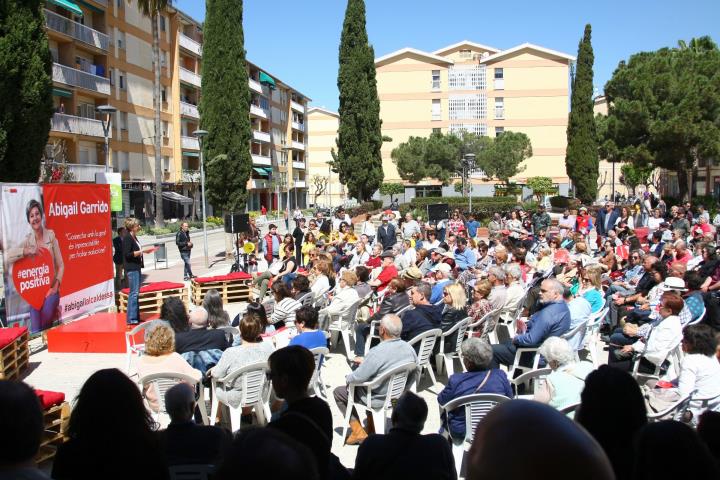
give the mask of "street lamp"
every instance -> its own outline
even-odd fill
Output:
[[[206,223],[206,212],[205,189],[205,177],[204,172],[203,151],[202,144],[203,138],[207,136],[209,132],[205,130],[195,130],[193,134],[199,141],[200,176],[201,178],[201,191],[202,213],[203,226],[204,246],[204,258],[206,269],[209,265],[208,252],[208,245]]]
[[[111,115],[118,111],[116,108],[110,105],[103,105],[96,107],[96,112],[100,113],[105,115],[105,118],[101,118],[102,125],[104,134],[105,146],[105,173],[108,173],[109,169],[109,138],[111,123]]]
[[[468,153],[464,155],[463,166],[463,170],[467,177],[467,181],[469,186],[468,190],[469,202],[469,210],[468,214],[472,212],[472,190],[471,173],[474,168],[476,155],[473,153]]]

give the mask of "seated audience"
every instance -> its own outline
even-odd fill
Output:
[[[179,383],[167,391],[165,395],[165,406],[171,420],[167,428],[160,432],[160,442],[167,466],[180,465],[218,465],[222,460],[232,441],[232,436],[228,431],[216,426],[197,425],[193,420],[193,415],[196,409],[195,393],[194,389],[185,383]]]
[[[444,405],[456,398],[467,395],[479,393],[489,393],[501,395],[510,398],[514,397],[510,384],[504,371],[491,368],[493,355],[491,347],[486,341],[472,337],[463,341],[461,348],[462,359],[466,372],[453,374],[448,380],[447,385],[438,396],[438,405]],[[448,419],[443,411],[441,418],[443,431],[449,425],[449,433],[454,441],[459,441],[465,438],[466,432],[466,426],[465,407],[451,411]]]
[[[274,282],[271,289],[275,302],[272,314],[270,315],[269,322],[277,329],[284,327],[295,329],[295,313],[302,305],[292,297],[290,290],[284,282]]]
[[[635,437],[638,432],[647,422],[647,413],[644,399],[638,384],[630,374],[602,364],[598,369],[590,373],[585,380],[585,387],[581,394],[581,404],[575,415],[575,420],[587,430],[603,448],[612,465],[617,480],[626,480],[633,479],[633,467],[635,455]]]
[[[449,331],[459,322],[467,318],[467,298],[463,286],[457,283],[451,283],[446,285],[443,294],[443,306],[440,327],[443,332]],[[450,352],[455,351],[457,342],[457,331],[452,335],[446,337],[443,346],[437,345],[438,348],[443,348],[442,352]]]
[[[157,373],[177,373],[187,375],[197,382],[201,380],[203,375],[201,371],[192,367],[182,356],[175,351],[174,338],[174,332],[168,325],[158,324],[148,332],[145,342],[145,350],[143,355],[138,358],[137,365],[138,378],[141,379],[149,375]],[[143,384],[143,394],[151,410],[158,412],[160,408],[160,399],[156,398],[156,391],[152,384]]]
[[[321,324],[325,325],[330,316],[337,315],[348,310],[354,304],[359,300],[358,292],[353,288],[357,281],[357,276],[352,270],[345,270],[342,274],[338,285],[328,306],[320,310]]]
[[[468,308],[467,314],[472,318],[471,323],[476,323],[484,318],[484,322],[475,328],[474,335],[488,341],[488,334],[494,330],[497,319],[484,317],[494,309],[488,299],[492,286],[488,280],[479,280],[473,288],[473,302]]]
[[[160,314],[160,318],[167,321],[175,332],[175,346],[176,352],[182,354],[186,352],[195,352],[215,349],[224,350],[229,346],[224,331],[220,330],[201,328],[191,329],[189,317],[184,304],[178,297],[169,297],[163,301]]]
[[[294,299],[299,301],[303,299],[307,294],[312,294],[310,287],[310,283],[308,277],[305,275],[299,275],[292,281],[292,287],[291,292]]]
[[[420,282],[410,290],[410,299],[414,307],[403,314],[401,338],[406,341],[413,339],[418,335],[432,329],[440,328],[442,320],[442,315],[443,305],[432,305],[429,301],[431,292],[431,288],[429,284],[425,282]]]
[[[308,305],[302,307],[295,312],[296,319],[295,322],[299,333],[291,339],[289,345],[297,345],[302,346],[308,349],[312,349],[320,347],[327,347],[327,338],[324,331],[318,330],[318,311],[313,307]]]
[[[357,276],[357,282],[354,288],[358,294],[359,298],[364,298],[372,292],[372,287],[367,283],[370,279],[370,269],[362,265],[355,266],[355,272]]]
[[[116,369],[103,369],[92,374],[83,385],[77,397],[71,413],[67,431],[69,440],[58,447],[53,464],[51,477],[56,480],[137,479],[170,479],[155,430],[155,424],[145,407],[139,388],[125,374]],[[128,461],[128,456],[117,448],[132,448],[132,461]]]
[[[7,480],[50,480],[48,476],[38,469],[35,463],[35,459],[45,432],[43,414],[38,398],[33,389],[23,382],[6,380],[0,380],[0,446],[0,479]]]
[[[230,319],[228,313],[223,308],[222,298],[216,289],[209,289],[204,296],[202,307],[207,311],[208,317],[208,323],[210,328],[214,329],[230,325]]]
[[[468,480],[532,479],[551,478],[559,480],[611,480],[615,478],[608,458],[598,444],[587,432],[572,421],[547,405],[527,400],[514,400],[495,406],[478,426],[468,457]],[[518,442],[520,438],[524,444],[531,444],[534,448],[524,449],[520,459],[518,452]],[[559,462],[549,461],[562,452]]]
[[[392,412],[392,427],[386,435],[370,435],[358,449],[355,463],[354,478],[360,480],[395,480],[400,478],[450,480],[457,478],[453,456],[447,441],[437,434],[421,435],[428,413],[426,401],[411,392],[406,392],[398,400]]]
[[[593,369],[593,364],[585,361],[576,362],[575,352],[566,339],[558,337],[548,337],[539,348],[539,353],[545,358],[547,365],[552,371],[540,385],[535,388],[534,399],[558,409],[564,408],[581,402],[580,396],[585,384],[585,378]]]
[[[369,351],[368,355],[356,370],[346,376],[346,383],[359,383],[369,381],[391,369],[410,362],[415,362],[417,358],[415,350],[404,341],[400,339],[402,328],[402,321],[397,315],[389,314],[382,318],[379,328],[381,343]],[[360,423],[358,415],[353,409],[350,422],[351,432],[345,443],[349,445],[357,445],[367,438],[367,433]],[[345,385],[334,389],[334,397],[337,405],[343,415],[345,415],[348,403],[348,389]],[[375,407],[379,407],[385,399],[387,384],[372,391],[373,396],[370,400]],[[361,396],[354,401],[363,403],[369,400]]]

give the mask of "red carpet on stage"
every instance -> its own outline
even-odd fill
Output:
[[[62,326],[57,327],[47,331],[47,337],[48,351],[54,353],[126,353],[126,347],[125,334],[127,330],[126,313],[98,313]],[[141,314],[142,321],[150,320],[158,317],[158,314]]]

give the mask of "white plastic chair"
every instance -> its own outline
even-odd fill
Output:
[[[436,380],[430,361],[436,343],[442,333],[442,329],[432,329],[418,335],[407,342],[411,346],[415,347],[416,344],[419,344],[418,348],[417,363],[418,374],[415,379],[413,387],[415,387],[420,381],[423,371],[427,370],[431,378],[433,386],[434,384],[435,386]]]
[[[165,404],[165,395],[169,389],[182,381],[193,387],[197,387],[200,382],[185,374],[173,372],[162,372],[147,375],[139,379],[139,384],[144,388],[147,384],[154,391],[157,401],[159,410],[157,412],[148,407],[155,421],[159,423],[161,414],[167,414]],[[197,405],[199,409],[203,423],[209,425],[206,408],[203,388],[196,388],[199,392],[199,396],[197,400]]]
[[[574,349],[576,360],[579,360],[578,352],[582,347],[587,328],[587,324],[590,318],[589,318],[581,322],[580,323],[564,334],[560,335],[560,337],[568,341],[573,346],[573,340],[576,336],[581,335],[577,344],[579,347],[578,349]]]
[[[323,359],[327,357],[329,350],[324,347],[317,347],[310,350],[314,357],[315,363],[315,369],[309,385],[309,389],[312,390],[315,395],[327,401],[327,393],[322,378],[321,371],[323,363]]]
[[[465,333],[471,320],[471,316],[466,318],[457,323],[449,330],[441,334],[440,339],[440,349],[435,358],[436,362],[437,373],[441,374],[443,370],[443,364],[447,372],[448,379],[454,372],[454,359],[460,360],[461,368],[465,370],[461,357],[461,345],[465,337]],[[446,352],[445,349],[445,339],[452,336],[453,334],[457,334],[455,344],[451,346],[451,350]]]
[[[513,379],[510,379],[511,384],[515,387],[515,398],[532,398],[534,391],[534,385],[538,380],[547,376],[553,371],[549,368],[544,368],[527,372]],[[519,394],[521,386],[524,392],[523,394]]]
[[[186,465],[177,465],[169,467],[170,480],[209,480],[215,471],[215,465],[197,464],[190,464]]]
[[[575,413],[578,409],[580,407],[581,403],[577,402],[579,403],[574,403],[566,406],[557,410],[564,415],[576,414]]]
[[[515,356],[513,363],[509,368],[508,373],[508,378],[512,379],[517,371],[524,373],[529,371],[538,370],[541,356],[538,351],[540,347],[518,347]],[[531,367],[519,364],[524,353],[530,353],[533,355]]]
[[[380,339],[378,331],[379,330],[380,320],[373,320],[370,324],[370,330],[366,340],[364,354],[367,355],[371,347],[372,341],[374,339]],[[414,309],[414,305],[410,304],[400,309],[398,312],[395,312],[396,315],[401,316],[408,311]]]
[[[597,369],[600,364],[600,328],[603,320],[609,311],[609,307],[605,307],[598,312],[590,316],[587,322],[584,338],[583,340],[584,348],[591,357],[594,368]]]
[[[238,391],[242,394],[238,408],[226,405],[229,411],[231,427],[233,432],[239,429],[241,413],[244,407],[253,407],[260,425],[265,425],[270,418],[269,398],[271,385],[267,375],[269,368],[266,361],[261,361],[240,368],[219,379],[212,376],[212,383],[213,397],[211,405],[211,413],[210,424],[215,426],[219,402],[217,391],[222,391],[226,393],[233,391]]]
[[[469,449],[472,444],[477,426],[484,417],[497,405],[511,400],[504,396],[496,394],[472,394],[456,398],[439,407],[444,413],[449,424],[450,412],[460,408],[465,408],[465,419],[466,425],[465,432],[465,437],[460,443],[452,442],[452,450],[455,461],[458,477],[463,477],[461,470],[465,453]],[[451,431],[448,424],[446,428],[448,432]]]
[[[133,355],[141,356],[145,350],[144,338],[145,330],[153,324],[153,321],[146,321],[134,327],[132,330],[125,333],[127,362],[126,363],[126,373],[129,375]],[[143,339],[142,343],[137,343],[135,338],[141,331],[143,334]]]
[[[467,336],[470,337],[474,335],[476,329],[477,329],[488,321],[496,315],[499,315],[501,309],[494,309],[487,313],[477,321],[468,324],[467,332]],[[494,343],[498,343],[496,338]]]
[[[372,380],[360,383],[352,383],[348,384],[348,400],[342,433],[342,438],[345,439],[353,407],[365,410],[368,415],[372,415],[376,433],[381,434],[385,433],[385,423],[388,415],[391,411],[393,406],[392,402],[400,397],[409,386],[408,381],[410,377],[417,369],[417,364],[414,362],[409,362],[391,369],[383,373]],[[385,397],[381,406],[377,408],[372,407],[372,391],[382,386],[386,386]],[[356,403],[355,399],[356,395],[356,389],[364,389],[368,405],[360,403]]]
[[[296,300],[303,306],[313,305],[314,298],[313,293],[310,291],[303,295],[298,299]]]
[[[349,359],[353,358],[351,348],[350,337],[354,335],[354,328],[356,313],[362,299],[358,299],[339,313],[328,315],[328,331],[331,336],[331,346],[335,347],[339,336],[341,336],[343,340],[346,356]]]
[[[672,405],[665,409],[658,412],[648,413],[647,417],[649,422],[655,422],[663,420],[674,420],[680,417],[680,415],[688,408],[694,392],[684,396]]]
[[[679,341],[667,354],[664,360],[657,365],[652,373],[644,373],[639,371],[641,360],[646,355],[644,350],[640,355],[636,355],[633,361],[632,375],[636,380],[640,377],[643,377],[647,379],[660,378],[662,374],[662,365],[667,361],[671,362],[666,372],[670,373],[670,368],[674,369],[675,377],[679,376],[680,371],[680,367],[684,354],[681,341]],[[653,332],[650,329],[645,345],[645,349],[647,349],[648,342]]]

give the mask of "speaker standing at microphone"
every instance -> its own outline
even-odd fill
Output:
[[[187,222],[182,222],[180,231],[176,235],[176,244],[179,250],[182,259],[184,263],[184,280],[188,280],[195,277],[192,272],[190,262],[191,248],[192,250],[193,245],[189,235],[189,226]]]

